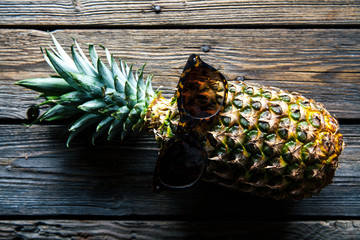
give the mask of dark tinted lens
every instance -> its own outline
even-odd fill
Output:
[[[184,187],[188,185],[191,185],[196,182],[201,175],[203,167],[204,167],[206,158],[203,152],[203,150],[184,140],[178,140],[173,143],[160,155],[158,160],[160,164],[160,172],[159,176],[162,183],[169,186],[174,187]]]
[[[184,84],[182,96],[183,106],[185,110],[190,116],[198,118],[204,118],[209,117],[215,114],[220,111],[225,95],[225,89],[224,82],[216,71],[203,66],[199,66],[194,68],[189,71],[184,82]]]

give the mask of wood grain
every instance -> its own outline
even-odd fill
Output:
[[[136,67],[140,67],[142,63],[147,62],[146,73],[155,73],[154,84],[155,88],[162,86],[165,96],[170,97],[173,93],[180,74],[189,54],[194,53],[201,54],[203,60],[215,66],[231,80],[243,76],[246,81],[275,86],[292,91],[297,91],[308,97],[324,103],[329,110],[340,118],[345,119],[360,118],[360,30],[356,29],[168,29],[162,30],[152,29],[124,30],[66,30],[54,31],[55,35],[64,46],[71,46],[71,37],[76,38],[86,50],[86,43],[97,43],[105,45],[116,56],[121,56],[130,63],[134,62]],[[0,29],[0,112],[0,119],[26,119],[26,109],[34,103],[35,93],[13,85],[15,81],[27,78],[44,77],[53,74],[43,59],[39,46],[46,47],[50,44],[50,36],[45,32],[34,30],[8,29]],[[204,45],[210,46],[210,51],[205,53],[201,50]]]
[[[245,239],[249,240],[256,239],[271,239],[294,240],[301,239],[316,240],[320,239],[335,240],[342,240],[357,239],[360,235],[360,220],[315,221],[262,222],[246,221],[193,221],[189,222],[185,221],[112,221],[66,220],[34,220],[32,221],[0,221],[0,237],[3,239],[52,239],[56,240],[84,239],[92,240],[97,239],[147,239],[151,240],[172,239],[221,239],[225,240],[230,239]]]
[[[89,26],[93,27],[108,26],[163,26],[167,27],[172,26],[215,25],[219,26],[250,25],[254,26],[259,25],[277,26],[282,25],[331,25],[338,24],[351,25],[360,23],[360,7],[357,0],[349,0],[343,1],[333,0],[323,1],[301,0],[290,1],[286,0],[268,1],[256,1],[246,0],[234,1],[230,0],[222,1],[217,0],[201,1],[188,0],[180,1],[175,0],[139,1],[75,0],[71,1],[65,0],[54,1],[36,0],[6,0],[0,2],[0,24],[4,26],[16,26],[21,25],[42,26],[46,27],[63,25],[68,26]],[[161,12],[157,14],[153,8],[157,5],[161,7]]]
[[[60,137],[65,129],[63,125],[35,125],[29,128],[19,125],[4,125],[0,126],[0,196],[1,217],[12,216],[39,216],[51,218],[57,216],[100,216],[152,218],[176,216],[176,219],[230,220],[235,217],[238,221],[255,220],[253,221],[280,220],[299,217],[358,217],[360,210],[360,162],[359,133],[360,125],[342,125],[341,129],[347,146],[340,158],[340,166],[332,184],[323,189],[319,195],[299,201],[279,201],[254,197],[247,194],[234,192],[206,183],[201,183],[193,188],[155,193],[151,189],[152,176],[157,154],[157,146],[152,136],[141,136],[129,137],[122,144],[118,139],[111,143],[101,140],[94,146],[89,145],[85,137],[76,140],[70,149],[65,148],[65,139]]]
[[[275,0],[271,1],[249,0],[210,0],[206,1],[184,0],[129,1],[111,0],[1,0],[0,5],[0,239],[256,239],[325,240],[360,239],[360,126],[357,122],[360,118],[360,6],[357,0],[329,0],[323,1],[301,0]],[[45,77],[53,73],[44,61],[39,47],[48,47],[51,39],[45,31],[34,30],[71,29],[53,32],[64,46],[70,46],[74,36],[85,49],[87,43],[104,44],[116,56],[121,57],[138,67],[147,62],[146,73],[155,73],[154,88],[162,87],[165,97],[171,97],[189,53],[200,53],[203,60],[219,69],[231,80],[242,77],[247,81],[270,85],[301,93],[305,96],[321,102],[345,124],[340,125],[347,145],[340,159],[340,166],[332,184],[323,189],[319,195],[300,201],[279,201],[259,198],[231,191],[206,183],[201,183],[190,189],[175,191],[166,191],[156,194],[151,191],[152,175],[158,148],[152,135],[132,136],[121,142],[118,138],[111,142],[101,139],[93,147],[86,135],[75,139],[70,149],[65,147],[66,126],[54,123],[50,125],[37,125],[27,128],[18,123],[26,121],[26,112],[29,107],[40,102],[35,93],[13,85],[16,80],[37,77]],[[160,6],[161,11],[156,14],[154,6]],[[203,52],[204,46],[209,47],[210,52]],[[101,56],[105,54],[97,48]]]

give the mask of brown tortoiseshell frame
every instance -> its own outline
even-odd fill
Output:
[[[178,109],[180,114],[180,120],[177,129],[176,135],[166,143],[161,150],[159,154],[158,160],[155,168],[153,182],[153,189],[155,192],[160,191],[161,187],[180,188],[184,188],[189,187],[195,184],[200,178],[207,162],[207,156],[206,151],[202,148],[201,144],[197,141],[195,137],[191,136],[191,129],[196,125],[204,123],[209,121],[221,112],[224,108],[227,97],[228,85],[225,77],[217,70],[211,66],[202,61],[198,55],[192,54],[188,59],[181,76],[178,84],[176,93]],[[209,116],[205,117],[195,117],[190,115],[186,110],[184,106],[183,100],[184,84],[187,80],[187,77],[190,71],[194,71],[199,67],[206,68],[210,70],[219,77],[222,82],[224,86],[224,95],[223,99],[221,103],[221,107],[213,114]],[[161,182],[160,175],[160,157],[165,155],[167,150],[169,149],[171,145],[178,141],[182,141],[183,140],[189,142],[193,146],[201,150],[201,154],[204,159],[203,166],[202,170],[197,179],[193,182],[183,186],[170,186],[165,184]]]
[[[226,78],[217,70],[213,67],[207,64],[200,59],[199,55],[194,54],[190,55],[182,73],[179,82],[177,86],[177,91],[176,93],[178,109],[180,114],[180,121],[177,129],[177,133],[182,132],[188,125],[192,126],[190,128],[196,124],[201,124],[201,123],[209,121],[220,112],[224,109],[225,104],[227,97],[228,87]],[[189,72],[194,70],[199,67],[203,67],[208,69],[214,72],[221,80],[225,88],[223,100],[221,104],[221,108],[217,112],[210,116],[200,118],[191,116],[190,114],[186,112],[183,102],[183,97],[184,86]]]

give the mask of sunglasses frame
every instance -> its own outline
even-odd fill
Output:
[[[174,143],[175,145],[177,141],[186,141],[190,145],[195,146],[199,150],[201,155],[204,160],[202,166],[199,176],[192,182],[186,184],[180,185],[172,185],[168,184],[161,179],[160,176],[160,163],[159,159],[161,159],[165,153],[163,150],[159,154],[155,169],[154,174],[153,188],[154,192],[158,192],[162,189],[164,188],[179,189],[187,188],[192,186],[199,181],[205,169],[205,167],[207,163],[207,153],[196,138],[188,134],[185,134],[178,138],[176,137],[171,138],[167,143],[167,149],[169,149]]]
[[[180,127],[184,127],[186,123],[193,123],[200,124],[208,121],[221,112],[225,106],[225,103],[227,98],[228,86],[226,78],[217,70],[213,67],[207,64],[200,59],[199,55],[194,54],[190,55],[179,80],[176,93],[178,109],[180,114],[180,124],[179,122]],[[219,76],[224,86],[224,95],[223,100],[221,104],[221,108],[214,114],[206,117],[195,117],[186,112],[183,101],[184,84],[186,80],[188,73],[198,67],[204,67],[209,69]],[[181,120],[183,118],[184,122],[182,124]]]
[[[194,126],[207,122],[211,121],[216,116],[224,109],[226,100],[227,100],[228,86],[226,78],[217,70],[213,67],[207,64],[200,59],[199,55],[193,54],[189,56],[189,57],[182,74],[181,74],[177,88],[176,94],[178,109],[180,115],[180,119],[175,136],[165,143],[162,149],[159,154],[154,173],[153,184],[153,190],[156,192],[160,191],[163,187],[170,188],[186,188],[192,186],[199,181],[203,173],[208,160],[207,154],[204,149],[191,131]],[[208,69],[212,71],[217,75],[218,75],[224,86],[224,95],[223,99],[221,103],[221,107],[213,114],[209,116],[205,117],[195,117],[189,114],[184,107],[183,96],[185,82],[190,71],[191,71],[198,67],[203,67]],[[159,159],[166,154],[167,149],[169,149],[171,145],[177,142],[184,140],[190,142],[198,148],[203,156],[204,160],[202,169],[198,177],[194,182],[187,184],[179,186],[175,186],[167,184],[162,181],[160,177],[160,163]]]

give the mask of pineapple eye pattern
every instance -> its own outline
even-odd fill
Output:
[[[278,199],[289,198],[299,199],[311,196],[329,183],[337,166],[337,160],[342,148],[342,139],[336,119],[330,115],[322,105],[295,93],[291,93],[279,89],[243,82],[229,83],[229,89],[234,88],[229,94],[227,103],[220,115],[219,119],[209,131],[207,144],[209,157],[208,169],[204,175],[205,180],[211,182],[225,183],[227,187],[254,193],[261,196],[270,196]],[[224,170],[220,172],[219,169],[229,169],[229,166],[233,167],[229,171]],[[239,127],[233,132],[234,126]]]

